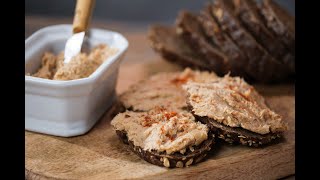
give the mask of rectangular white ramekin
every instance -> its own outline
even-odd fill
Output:
[[[108,58],[96,71],[87,78],[65,81],[49,80],[25,75],[25,129],[28,130],[53,135],[67,137],[79,135],[87,133],[102,115],[111,105],[115,99],[116,94],[115,89],[117,81],[119,66],[128,47],[128,41],[120,34],[115,32],[99,29],[90,29],[90,45],[94,46],[101,43],[117,48],[118,52],[114,55]],[[34,73],[40,67],[42,54],[47,51],[52,52],[56,54],[64,50],[65,44],[67,40],[72,34],[72,25],[56,25],[43,28],[31,35],[25,42],[25,73]]]

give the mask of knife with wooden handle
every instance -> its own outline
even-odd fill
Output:
[[[83,42],[85,35],[88,30],[88,26],[90,22],[91,17],[93,8],[94,6],[95,0],[77,0],[77,1],[74,18],[73,23],[73,34],[67,41],[65,48],[64,59],[64,63],[68,63],[72,58],[74,56],[80,53]]]

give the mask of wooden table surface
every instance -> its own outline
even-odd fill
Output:
[[[126,55],[120,68],[119,78],[122,80],[125,85],[117,86],[117,92],[120,93],[122,92],[139,79],[140,79],[147,74],[152,74],[157,68],[157,62],[161,61],[164,71],[172,71],[180,69],[180,68],[167,62],[163,61],[161,57],[152,50],[146,40],[146,32],[148,26],[144,24],[142,25],[124,24],[124,23],[101,21],[94,21],[92,24],[93,27],[100,28],[110,29],[121,33],[129,40],[130,46]],[[57,18],[32,17],[25,17],[25,39],[34,32],[39,29],[46,26],[58,24],[70,24],[72,21],[72,19],[64,18],[55,19]],[[140,74],[141,77],[135,77],[133,80],[129,77],[124,77],[121,72],[139,71],[142,63],[146,64],[151,68],[144,69],[145,73]],[[294,94],[294,89],[291,88],[287,89],[289,94]],[[295,179],[294,174],[282,179]],[[268,93],[268,89],[264,89],[265,93]]]

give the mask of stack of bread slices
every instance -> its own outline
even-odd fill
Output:
[[[148,37],[151,43],[151,47],[169,61],[182,65],[184,67],[191,67],[195,69],[214,71],[219,75],[223,75],[229,73],[233,76],[240,76],[250,81],[263,82],[268,83],[285,81],[295,76],[295,18],[281,6],[272,0],[263,0],[260,4],[254,0],[215,0],[208,4],[197,14],[192,13],[184,10],[179,13],[174,26],[154,25],[149,29]]]

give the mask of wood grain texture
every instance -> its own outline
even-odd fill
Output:
[[[113,109],[108,110],[101,119],[87,134],[70,138],[63,138],[26,131],[25,134],[25,161],[26,179],[129,179],[133,178],[144,179],[273,179],[280,178],[295,174],[295,96],[293,84],[267,86],[255,85],[258,91],[264,95],[272,109],[282,115],[285,120],[289,123],[290,130],[285,133],[285,140],[281,143],[263,148],[253,148],[242,146],[233,146],[225,144],[216,146],[213,151],[209,154],[205,161],[196,165],[187,168],[179,169],[168,169],[150,164],[142,160],[129,150],[128,147],[120,142],[110,124],[111,116]],[[140,33],[126,33],[125,36],[129,39],[130,47],[125,59],[120,68],[117,89],[118,94],[126,90],[129,86],[143,78],[162,71],[176,71],[182,69],[163,60],[151,50],[146,41],[145,32]]]

